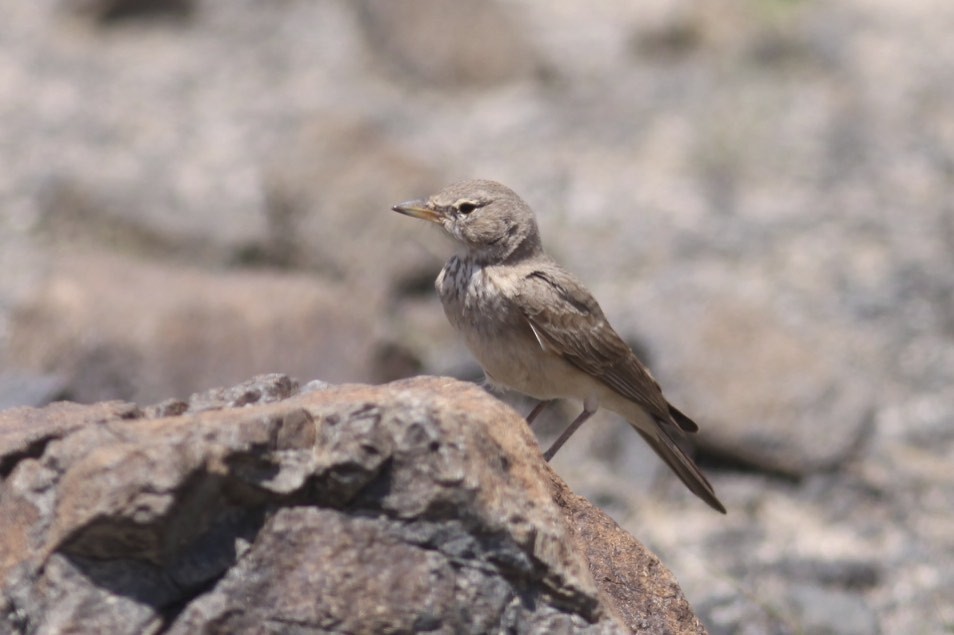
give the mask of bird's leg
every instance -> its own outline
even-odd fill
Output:
[[[566,429],[544,454],[545,460],[549,462],[566,441],[572,436],[581,425],[595,413],[595,409],[588,409],[585,405],[583,410],[580,414]]]
[[[527,414],[526,420],[527,424],[531,426],[535,418],[554,400],[544,400],[537,403],[528,415]]]

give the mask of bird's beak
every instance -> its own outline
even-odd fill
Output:
[[[428,207],[425,199],[417,199],[404,202],[393,206],[392,210],[412,217],[421,219],[436,223],[441,223],[444,215]]]

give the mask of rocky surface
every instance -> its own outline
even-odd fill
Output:
[[[84,405],[63,402],[40,409],[12,409],[0,414],[0,624],[3,633],[237,633],[426,632],[705,633],[673,578],[658,559],[589,502],[574,494],[543,460],[530,431],[519,415],[475,386],[449,379],[419,378],[381,386],[310,384],[303,391],[286,376],[269,374],[240,385],[142,409],[124,401]]]
[[[513,187],[538,210],[545,245],[593,289],[613,323],[644,355],[672,399],[702,423],[698,455],[731,511],[726,519],[709,516],[658,470],[658,462],[617,418],[599,415],[556,457],[555,470],[663,556],[712,633],[939,632],[954,626],[954,426],[954,219],[949,201],[954,142],[953,8],[938,2],[690,2],[433,2],[429,0],[285,2],[190,0],[0,0],[0,155],[7,158],[0,173],[0,392],[4,405],[40,404],[55,398],[160,401],[272,370],[332,381],[381,381],[423,372],[476,379],[480,373],[446,324],[430,284],[451,247],[434,232],[388,211],[390,205],[463,177],[496,178]],[[540,433],[548,436],[575,413],[576,404],[548,412]]]

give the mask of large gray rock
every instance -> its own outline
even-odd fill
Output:
[[[669,571],[630,535],[570,490],[546,465],[527,426],[517,414],[475,386],[448,379],[420,378],[377,387],[316,385],[304,393],[287,376],[275,375],[144,410],[119,402],[92,405],[58,404],[40,410],[25,408],[0,412],[0,466],[0,631],[12,633],[190,633],[471,632],[704,633]]]
[[[527,76],[541,68],[539,56],[528,39],[512,7],[498,2],[477,2],[449,3],[438,0],[363,0],[355,4],[360,10],[360,21],[369,49],[385,67],[414,82],[440,85],[446,87],[487,86]]]
[[[304,376],[323,376],[335,382],[375,376],[374,299],[369,297],[361,307],[348,301],[352,291],[346,285],[299,274],[242,270],[218,274],[190,267],[153,263],[116,256],[66,254],[48,263],[48,272],[14,310],[9,336],[9,362],[18,369],[60,375],[71,399],[84,402],[118,398],[147,402],[192,390],[235,382],[249,375],[281,369]]]
[[[717,277],[725,286],[717,290],[695,282],[707,276],[694,276],[654,288],[646,288],[638,308],[628,314],[648,340],[655,355],[651,366],[660,374],[671,400],[701,423],[698,445],[707,453],[728,463],[776,475],[798,478],[839,468],[859,452],[871,431],[874,389],[852,370],[859,361],[848,345],[848,327],[821,321],[797,321],[765,302],[732,290],[731,273],[722,273]],[[749,282],[747,275],[736,273],[739,283]],[[654,306],[665,306],[665,311],[646,310]]]
[[[359,286],[365,296],[388,291],[420,276],[420,271],[440,266],[436,255],[424,246],[419,229],[389,211],[390,205],[408,198],[411,192],[431,191],[443,182],[437,169],[410,155],[389,136],[385,127],[349,114],[324,112],[310,117],[291,133],[273,153],[264,169],[267,234],[259,247],[265,260],[290,268],[312,270]]]

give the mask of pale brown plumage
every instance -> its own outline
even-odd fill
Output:
[[[716,510],[726,513],[711,485],[693,461],[676,445],[675,438],[699,430],[694,422],[667,402],[654,378],[608,322],[597,302],[578,280],[549,258],[543,251],[533,211],[510,189],[493,181],[474,180],[453,184],[428,198],[395,205],[393,210],[436,223],[467,248],[465,255],[452,257],[437,278],[436,286],[449,321],[464,335],[466,342],[492,383],[541,399],[572,398],[583,400],[584,410],[545,454],[548,460],[589,416],[602,405],[624,416],[689,489]],[[537,407],[527,421],[540,411]]]

